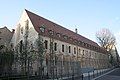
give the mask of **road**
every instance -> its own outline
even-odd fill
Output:
[[[120,80],[120,68],[118,68],[113,71],[107,74],[97,78],[98,79],[93,79],[96,80]]]

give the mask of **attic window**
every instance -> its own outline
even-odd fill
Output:
[[[77,43],[77,40],[75,38],[74,42]]]
[[[69,38],[65,35],[63,35],[63,38],[66,40]]]
[[[86,43],[84,43],[84,46],[86,46]]]
[[[23,27],[21,27],[21,34],[23,34]]]
[[[54,34],[53,30],[49,30],[49,34],[52,35]]]
[[[70,37],[69,36],[70,41],[72,41],[74,40]]]
[[[83,44],[81,43],[83,42],[79,41],[79,45]]]
[[[41,32],[45,32],[45,26],[43,24],[41,27],[40,25],[40,30]]]
[[[58,36],[56,37],[60,37],[60,33],[55,34]]]

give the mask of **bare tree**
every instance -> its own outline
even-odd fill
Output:
[[[113,66],[114,62],[113,55],[112,56],[112,51],[113,47],[115,47],[116,40],[115,36],[111,33],[109,29],[104,29],[106,28],[102,29],[96,33],[96,37],[101,47],[102,47],[107,50],[109,54],[108,53],[109,57],[109,61]]]
[[[98,41],[98,43],[99,43],[101,47],[105,48],[107,51],[111,51],[113,47],[114,46],[115,46],[116,41],[115,36],[111,33],[109,29],[103,28],[105,29],[102,29],[96,33],[96,37]]]

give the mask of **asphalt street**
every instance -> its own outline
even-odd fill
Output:
[[[120,68],[118,68],[116,69],[110,73],[107,74],[96,79],[93,80],[120,80]]]

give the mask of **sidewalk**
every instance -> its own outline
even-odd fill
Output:
[[[92,72],[87,73],[83,73],[83,79],[82,76],[78,78],[76,77],[78,76],[74,76],[74,79],[72,79],[73,77],[72,76],[68,77],[64,77],[56,79],[53,80],[93,80],[94,80],[98,77],[109,72],[114,70],[114,68],[111,68],[107,69],[95,70]],[[52,80],[53,79],[46,79],[48,80]]]
[[[110,68],[108,69],[95,70],[92,72],[87,73],[83,73],[83,77],[84,75],[83,80],[96,80],[94,79],[102,75],[112,71],[116,69],[112,68]]]
[[[116,68],[114,69],[109,71],[99,76],[92,79],[92,80],[96,80],[97,79],[110,73],[120,68]]]

